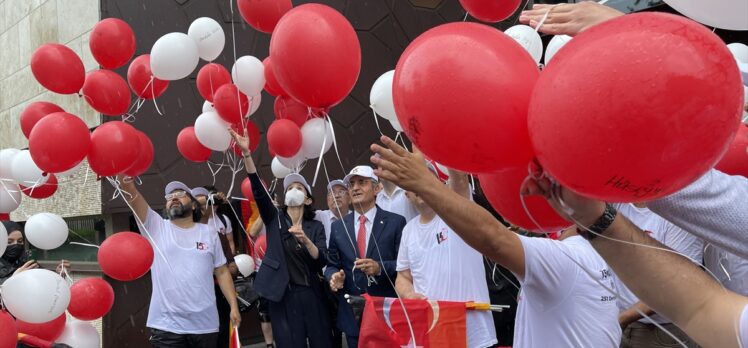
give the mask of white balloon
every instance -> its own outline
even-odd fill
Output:
[[[77,348],[100,348],[100,340],[98,332],[94,326],[89,322],[76,320],[68,320],[66,324],[63,332],[59,338],[57,338],[56,343],[66,344],[69,346]]]
[[[392,92],[393,80],[395,71],[391,70],[381,75],[374,83],[370,92],[370,104],[376,113],[386,119],[390,120],[397,117],[395,111]]]
[[[1,225],[0,223],[0,255],[4,254],[5,251],[7,246],[8,232],[2,223]]]
[[[505,33],[519,43],[532,57],[536,63],[539,63],[543,52],[543,46],[542,41],[538,33],[532,28],[526,25],[516,25],[506,30]]]
[[[29,218],[24,228],[27,240],[37,248],[45,250],[50,250],[58,248],[67,240],[68,234],[68,226],[61,216],[51,213],[38,213]]]
[[[748,30],[748,1],[742,0],[664,0],[668,5],[682,14],[696,21],[711,27],[730,30]]]
[[[49,176],[45,176],[43,171],[35,164],[28,150],[23,150],[14,157],[12,164],[12,174],[15,181],[22,186],[29,188],[38,187],[44,184],[48,180]]]
[[[396,118],[390,120],[390,123],[395,130],[399,132],[403,132],[403,129],[398,119]]]
[[[547,65],[554,55],[567,43],[571,41],[572,37],[567,35],[555,35],[550,41],[545,51],[544,64]]]
[[[21,150],[12,148],[0,150],[0,180],[3,180],[4,183],[14,183],[15,181],[12,174],[12,163],[15,156],[21,152]]]
[[[247,117],[252,115],[258,110],[262,100],[262,93],[249,97],[250,107],[246,115],[245,116]]]
[[[328,122],[322,118],[313,118],[304,123],[305,124],[301,127],[302,139],[302,145],[301,150],[305,158],[310,159],[318,158],[320,156],[320,152],[325,153],[331,148],[333,141]]]
[[[213,61],[219,56],[224,48],[225,42],[225,34],[220,24],[212,18],[206,17],[201,17],[192,22],[188,30],[188,36],[194,40],[197,46],[199,57],[207,61]]]
[[[16,183],[5,182],[0,185],[0,213],[6,214],[11,212],[17,209],[22,201],[22,197],[21,193],[20,188]]]
[[[282,179],[293,172],[292,170],[283,165],[280,161],[278,157],[274,157],[271,163],[271,169],[274,176],[279,179]]]
[[[53,271],[42,269],[30,269],[12,276],[2,285],[2,291],[3,301],[12,315],[21,320],[31,323],[44,323],[55,319],[65,312],[70,300],[70,290],[67,281]]]
[[[304,155],[302,150],[300,149],[294,156],[289,158],[278,156],[276,157],[283,166],[289,169],[293,172],[298,172],[301,166],[305,160]]]
[[[252,56],[243,56],[238,59],[232,68],[232,80],[239,90],[248,96],[254,96],[260,94],[264,87],[265,83],[264,66],[260,60]]]
[[[218,114],[214,112],[205,112],[196,119],[194,128],[196,136],[201,144],[212,150],[221,152],[225,151],[229,148],[231,140],[231,136],[228,130],[229,124],[222,120]]]
[[[84,161],[81,161],[74,167],[66,171],[59,173],[55,173],[55,175],[58,179],[71,176],[77,173],[83,165]]]
[[[216,112],[216,111],[212,103],[206,100],[203,105],[202,110],[203,113],[208,112]]]
[[[238,269],[242,276],[247,277],[253,273],[255,268],[254,261],[249,255],[243,254],[235,255],[234,259]]]
[[[176,32],[172,32],[163,36],[156,41],[151,50],[150,57],[150,63],[152,72],[155,77],[164,80],[178,80],[189,76],[197,66],[199,61],[198,47],[194,40],[184,33]]]
[[[733,43],[726,45],[731,52],[736,61],[743,63],[748,63],[748,46],[742,43],[736,43]]]

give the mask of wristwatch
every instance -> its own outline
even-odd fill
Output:
[[[610,225],[614,222],[618,212],[611,204],[606,203],[606,207],[603,213],[599,219],[594,223],[586,229],[581,228],[577,225],[577,233],[584,238],[588,240],[592,240],[599,234],[601,234],[608,229]]]

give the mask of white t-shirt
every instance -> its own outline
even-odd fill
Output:
[[[213,278],[215,268],[225,265],[226,259],[223,253],[218,235],[205,224],[197,224],[189,229],[183,229],[164,219],[149,208],[145,222],[145,228],[153,239],[148,238],[154,247],[154,257],[151,273],[153,287],[147,322],[147,327],[179,334],[201,334],[218,332],[219,324]]]
[[[403,216],[407,222],[419,214],[415,208],[407,198],[403,189],[397,186],[390,197],[387,195],[384,190],[381,190],[377,196],[376,203],[381,209]]]
[[[315,220],[319,221],[323,224],[325,232],[326,238],[326,243],[328,247],[330,242],[331,228],[332,223],[338,220],[331,210],[317,210],[315,213]]]
[[[581,347],[619,347],[621,335],[615,296],[604,287],[615,289],[614,275],[606,263],[585,239],[580,236],[574,236],[558,241],[542,238],[534,238],[519,236],[524,250],[525,258],[525,279],[518,278],[523,286],[519,295],[514,337],[514,348]],[[584,271],[578,264],[584,266]]]
[[[687,256],[700,264],[703,256],[703,241],[699,238],[685,231],[646,208],[639,208],[629,203],[624,204],[614,204],[615,208],[622,214],[627,217],[630,221],[642,230],[650,232],[650,236],[661,243],[674,250]],[[619,295],[617,303],[620,311],[622,312],[630,308],[636,303],[640,301],[636,295],[617,277],[615,277]],[[672,322],[669,320],[659,315],[655,314],[649,317],[654,321],[661,324]],[[644,323],[652,323],[649,319],[643,318],[638,321]]]
[[[479,252],[469,246],[437,216],[425,225],[420,222],[419,215],[404,226],[397,262],[397,271],[410,270],[413,278],[414,290],[432,300],[457,301],[472,301],[480,303],[490,303],[482,256]],[[468,347],[488,347],[497,343],[493,318],[490,312],[468,310],[466,319]]]
[[[748,296],[748,260],[741,258],[734,254],[730,253],[725,250],[708,243],[704,250],[704,261],[706,268],[710,270],[725,287],[730,290],[744,296]]]
[[[206,224],[216,229],[220,233],[224,235],[230,234],[234,231],[232,229],[231,220],[225,215],[221,215],[223,222],[216,218],[216,214],[213,214],[208,220]]]

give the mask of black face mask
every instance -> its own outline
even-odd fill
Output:
[[[15,245],[11,245],[7,246],[6,250],[2,257],[3,258],[12,263],[13,262],[17,261],[22,255],[25,250],[24,245],[22,244],[13,244]]]

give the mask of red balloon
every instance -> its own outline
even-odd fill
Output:
[[[169,85],[169,81],[161,80],[154,77],[150,65],[150,54],[144,54],[135,58],[129,66],[127,74],[127,79],[131,89],[138,97],[145,99],[153,99],[163,94]]]
[[[92,55],[101,66],[107,69],[115,69],[124,65],[131,59],[135,51],[136,45],[136,41],[134,33],[130,26],[121,19],[113,18],[108,18],[102,20],[95,25],[91,33],[89,45]]]
[[[308,106],[328,108],[340,103],[350,92],[356,83],[360,71],[361,61],[361,50],[357,36],[352,26],[344,16],[328,6],[320,4],[305,4],[290,10],[279,22],[271,38],[270,51],[273,61],[272,68],[279,83],[288,94]]]
[[[259,145],[261,138],[259,129],[255,123],[251,121],[247,121],[246,124],[247,135],[250,141],[249,148],[251,152],[255,151]],[[241,157],[242,151],[236,144],[232,144],[232,148],[235,154]],[[234,124],[230,127],[239,134],[243,134],[244,130],[238,125]]]
[[[250,183],[249,178],[245,178],[242,182],[241,187],[241,191],[245,198],[249,199],[250,201],[254,199],[253,197],[252,190],[251,181]]]
[[[507,221],[514,225],[533,232],[555,232],[571,225],[572,224],[559,215],[542,196],[524,196],[520,199],[520,190],[525,179],[528,175],[527,166],[507,169],[499,172],[488,174],[482,174],[478,176],[481,188],[494,209]],[[522,205],[523,199],[530,214],[529,216]],[[530,216],[539,224],[540,228],[531,220]]]
[[[273,71],[273,65],[271,57],[268,57],[263,60],[264,70],[264,74],[266,81],[264,88],[270,95],[277,96],[286,95],[276,78]]]
[[[290,10],[293,6],[290,0],[237,0],[237,6],[244,21],[257,30],[268,34],[272,33],[278,22],[284,14]]]
[[[744,125],[741,125],[734,139],[725,154],[714,168],[727,174],[748,177],[748,126]]]
[[[142,174],[146,172],[152,163],[154,158],[154,148],[152,143],[149,137],[144,133],[139,131],[137,132],[139,140],[140,148],[137,159],[135,161],[128,169],[124,171],[125,175],[132,177],[140,176]]]
[[[92,108],[103,114],[111,116],[117,116],[126,113],[129,108],[131,100],[131,94],[127,83],[120,75],[108,70],[98,70],[92,72],[87,75],[82,91],[85,99]]]
[[[19,320],[16,321],[18,332],[44,340],[52,342],[59,338],[64,330],[66,322],[66,314],[64,313],[60,315],[60,316],[53,320],[48,322],[39,324],[29,323]]]
[[[29,136],[29,150],[34,162],[41,170],[51,173],[63,172],[73,168],[81,162],[87,155],[90,149],[90,136],[88,126],[77,116],[64,112],[56,112],[45,117],[35,125]]]
[[[272,122],[267,132],[267,137],[268,145],[277,156],[290,158],[297,154],[301,148],[302,142],[302,135],[299,127],[294,122],[287,119],[280,119]]]
[[[279,96],[275,98],[274,109],[276,119],[287,119],[292,121],[300,127],[310,118],[309,108],[298,101],[288,96]]]
[[[154,254],[153,250],[149,242],[145,238],[138,234],[133,232],[120,232],[114,234],[107,238],[101,245],[97,256],[100,267],[105,274],[114,279],[122,281],[131,281],[139,278],[148,272],[153,262]]]
[[[0,348],[16,348],[17,344],[17,338],[18,332],[15,320],[13,318],[10,314],[4,311],[0,311]]]
[[[58,44],[44,44],[35,50],[31,59],[31,69],[34,76],[39,83],[50,91],[61,94],[70,94],[77,93],[83,86],[85,79],[85,70],[82,62],[78,55],[68,47]]]
[[[25,107],[20,116],[20,122],[23,134],[28,139],[33,128],[37,122],[47,115],[57,112],[64,112],[63,109],[55,104],[48,102],[40,101],[38,102],[32,102]]]
[[[58,181],[55,175],[51,174],[48,174],[48,178],[46,182],[36,187],[30,188],[19,184],[19,187],[24,194],[29,197],[37,199],[44,199],[52,196],[57,191],[58,185]]]
[[[198,91],[202,97],[212,103],[214,99],[214,95],[221,86],[231,83],[231,76],[226,68],[219,64],[213,63],[208,63],[199,70],[196,81]]]
[[[194,127],[190,126],[183,129],[177,136],[177,146],[179,151],[185,159],[195,162],[203,162],[207,161],[211,154],[211,150],[202,145],[198,140],[195,134]]]
[[[494,28],[476,23],[459,22],[441,25],[427,31],[417,38],[406,48],[397,65],[393,85],[394,104],[399,121],[408,137],[430,158],[448,167],[475,173],[491,172],[526,164],[533,157],[527,127],[527,111],[531,92],[539,74],[536,64],[529,54],[511,38]]]
[[[91,147],[88,157],[89,164],[92,170],[101,176],[112,176],[123,172],[131,166],[137,158],[140,150],[140,142],[137,130],[128,124],[120,121],[105,122],[92,132],[91,137]]]
[[[231,124],[240,124],[242,120],[249,110],[249,100],[246,95],[239,91],[235,85],[229,83],[218,88],[214,95],[213,106],[220,117],[227,122]]]
[[[77,281],[70,287],[70,302],[67,309],[72,316],[83,321],[90,321],[98,319],[102,317],[108,313],[112,307],[115,297],[114,292],[110,284],[101,278],[85,278]]]
[[[471,16],[484,22],[488,22],[493,23],[502,21],[506,19],[516,12],[521,3],[521,0],[459,0],[462,6]]]
[[[669,14],[649,12],[622,16],[593,27],[578,35],[553,57],[554,63],[544,70],[533,93],[528,122],[532,143],[542,167],[561,184],[578,193],[601,200],[616,202],[638,202],[656,199],[677,191],[702,175],[717,163],[735,136],[742,112],[743,100],[742,82],[734,58],[719,37],[701,25],[686,18]]]

